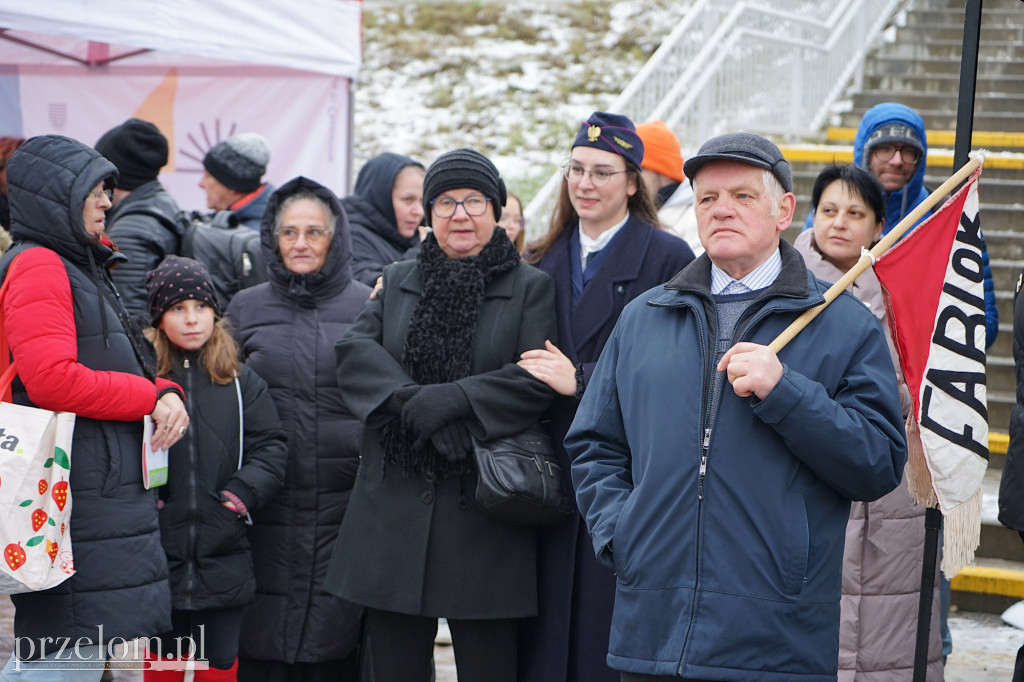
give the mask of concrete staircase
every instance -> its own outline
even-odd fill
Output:
[[[985,510],[978,560],[954,581],[954,604],[963,609],[998,612],[1024,597],[1024,546],[1019,535],[997,524],[996,494],[1007,441],[1005,434],[1015,393],[1012,353],[1012,302],[1015,284],[1024,264],[1024,4],[1019,0],[984,0],[972,148],[990,151],[980,183],[981,217],[994,277],[1000,316],[1000,331],[996,343],[989,349],[987,378],[992,454],[985,484]],[[864,112],[877,102],[897,101],[916,109],[925,120],[930,148],[925,185],[934,189],[951,174],[964,20],[963,0],[912,0],[897,18],[885,41],[866,61],[861,87],[850,95],[851,109],[841,116],[841,126],[825,131],[817,144],[782,146],[782,150],[793,166],[798,211],[786,238],[794,239],[809,211],[811,185],[821,169],[832,162],[851,163],[853,137]]]

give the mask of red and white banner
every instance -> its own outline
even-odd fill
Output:
[[[944,515],[943,573],[951,577],[972,560],[980,539],[981,485],[988,463],[988,418],[986,394],[984,277],[978,194],[979,168],[962,188],[935,213],[879,258],[874,268],[885,293],[891,331],[914,405],[908,424],[908,444],[910,451],[907,474],[911,495],[923,506],[938,507]]]

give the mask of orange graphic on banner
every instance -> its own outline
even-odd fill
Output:
[[[165,172],[175,172],[176,168],[174,151],[175,147],[174,134],[174,105],[178,83],[177,68],[172,68],[161,82],[143,101],[131,116],[153,123],[167,139],[169,149],[173,152],[169,154],[168,163],[161,171]]]

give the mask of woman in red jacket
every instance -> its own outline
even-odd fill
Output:
[[[153,448],[169,447],[182,437],[189,423],[179,386],[156,377],[154,351],[125,310],[106,270],[118,256],[103,239],[104,211],[110,207],[109,188],[117,173],[114,165],[87,146],[66,137],[49,135],[29,139],[11,158],[7,168],[13,245],[0,262],[0,275],[12,278],[3,305],[3,322],[20,379],[14,386],[13,402],[77,414],[71,455],[70,486],[74,503],[69,525],[76,573],[57,588],[14,596],[17,655],[23,662],[17,671],[13,655],[0,679],[99,680],[111,641],[154,635],[170,628],[170,598],[166,562],[160,543],[154,492],[143,489],[141,463],[144,416],[151,415],[156,428],[151,440]],[[29,670],[23,661],[56,656],[69,663],[64,678],[55,670]]]

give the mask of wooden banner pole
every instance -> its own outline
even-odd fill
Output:
[[[854,282],[876,259],[882,255],[929,210],[971,176],[977,168],[983,164],[985,156],[983,152],[978,152],[971,160],[941,185],[907,215],[868,252],[838,281],[824,293],[824,303],[806,311],[768,345],[777,354],[808,324],[826,307]]]

